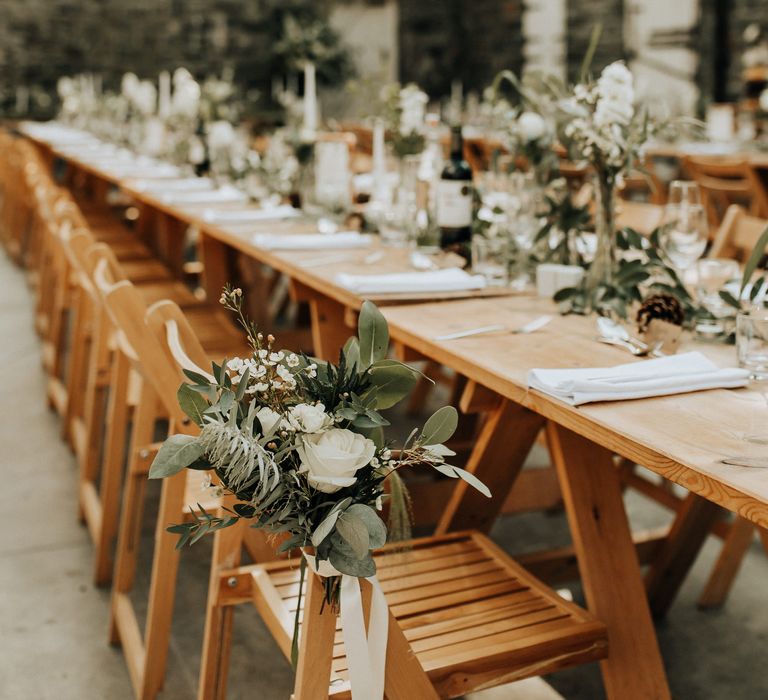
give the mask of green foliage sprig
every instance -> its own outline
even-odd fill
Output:
[[[591,290],[587,288],[586,279],[580,286],[564,288],[555,294],[554,300],[559,303],[561,312],[583,314],[594,312],[627,320],[632,305],[641,302],[646,295],[653,292],[665,292],[677,298],[683,306],[687,325],[694,325],[695,321],[708,313],[699,307],[673,267],[666,261],[659,239],[662,231],[659,227],[647,238],[632,228],[626,227],[616,233],[616,243],[620,254],[612,284],[602,284]]]

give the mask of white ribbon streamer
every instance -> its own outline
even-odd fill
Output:
[[[388,636],[389,610],[380,583],[375,575],[365,579],[372,585],[372,592],[367,635],[359,578],[341,573],[327,561],[318,561],[314,555],[306,553],[305,557],[309,566],[316,574],[326,577],[337,575],[341,577],[340,592],[340,619],[347,658],[352,700],[381,700],[384,695],[386,656]]]
[[[361,593],[359,580],[355,577],[342,574],[340,596],[340,618],[347,657],[349,674],[353,700],[378,700],[384,697],[384,688],[389,615],[386,601],[376,575],[366,579],[372,585],[372,591],[368,631],[366,635]]]

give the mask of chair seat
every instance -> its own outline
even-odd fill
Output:
[[[135,284],[151,281],[160,281],[170,279],[171,274],[165,265],[159,261],[150,259],[151,260],[126,260],[120,262],[120,266],[123,272],[128,279]]]
[[[235,327],[231,321],[230,316],[211,306],[184,309],[184,314],[206,353],[219,364],[224,358],[245,357],[252,355],[253,350],[248,344],[243,331]]]
[[[135,286],[141,295],[146,305],[149,306],[158,301],[168,299],[173,301],[183,308],[198,306],[202,303],[186,285],[182,282],[174,280],[169,280],[165,281],[149,281],[140,283]]]
[[[474,532],[415,540],[406,552],[389,546],[375,556],[379,579],[389,606],[440,697],[457,697],[476,688],[489,687],[534,675],[538,675],[607,656],[607,633],[604,625],[586,611],[564,599],[519,566],[485,536]],[[250,567],[254,600],[284,653],[290,657],[292,627],[298,599],[299,573],[296,559]],[[330,697],[349,697],[347,664],[341,632],[337,625]]]
[[[144,260],[152,257],[151,251],[140,241],[130,234],[127,234],[123,237],[117,237],[113,240],[106,241],[114,253],[118,260],[130,260],[137,259]]]

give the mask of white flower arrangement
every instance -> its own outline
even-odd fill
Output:
[[[400,157],[417,154],[423,152],[425,141],[425,120],[426,110],[429,100],[428,96],[414,82],[403,86],[398,83],[393,83],[383,87],[380,93],[381,108],[382,116],[395,152]]]

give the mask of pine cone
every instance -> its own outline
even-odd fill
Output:
[[[662,320],[677,326],[682,326],[685,314],[682,305],[678,299],[671,294],[663,293],[659,293],[646,298],[641,305],[637,313],[636,318],[639,332],[644,333],[652,320],[657,319]]]

